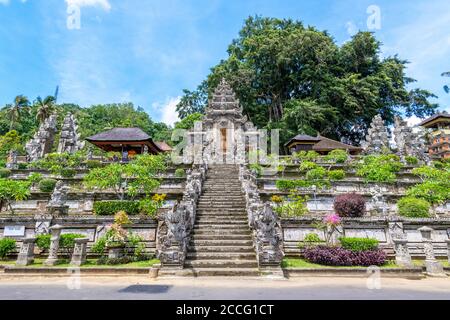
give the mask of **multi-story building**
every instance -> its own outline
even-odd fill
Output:
[[[444,113],[439,113],[423,121],[420,125],[421,126],[429,129],[433,129],[430,140],[429,153],[431,157],[436,158],[446,159],[450,159],[450,114],[443,112]]]

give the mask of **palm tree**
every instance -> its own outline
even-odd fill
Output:
[[[28,98],[23,95],[19,95],[15,97],[13,105],[8,105],[7,107],[8,111],[7,112],[9,117],[10,123],[10,131],[11,129],[12,131],[16,124],[20,119],[20,114],[22,109],[25,109],[29,107],[29,102]]]
[[[446,85],[445,84],[444,89],[446,93],[450,93],[450,86],[448,85]],[[445,72],[441,74],[441,76],[448,77],[450,77],[450,72]]]
[[[54,112],[55,108],[55,98],[52,96],[47,96],[47,97],[43,99],[40,97],[38,97],[35,104],[38,106],[36,117],[41,124],[43,122]]]

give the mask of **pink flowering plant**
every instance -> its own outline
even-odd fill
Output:
[[[325,240],[327,244],[331,244],[333,238],[333,234],[337,231],[339,226],[340,226],[342,221],[339,215],[338,215],[334,213],[333,214],[329,214],[324,217],[322,221],[322,222],[316,224],[317,228],[324,231],[325,239]]]

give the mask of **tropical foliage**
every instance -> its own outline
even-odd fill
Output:
[[[260,128],[280,128],[282,144],[298,133],[313,134],[320,133],[328,137],[356,143],[363,139],[373,117],[377,114],[381,114],[388,125],[393,124],[394,116],[403,112],[407,116],[425,117],[434,113],[438,105],[430,103],[428,99],[435,96],[428,91],[417,88],[408,89],[414,80],[405,75],[407,62],[396,56],[383,58],[380,53],[380,44],[371,32],[360,32],[340,47],[328,33],[294,20],[259,17],[248,17],[237,38],[232,41],[228,48],[228,57],[213,68],[209,76],[193,91],[186,90],[177,108],[180,117],[184,118],[190,114],[203,111],[208,97],[223,77],[231,84],[244,108],[244,113]]]

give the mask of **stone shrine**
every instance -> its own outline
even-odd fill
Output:
[[[382,117],[379,114],[373,118],[371,125],[366,136],[366,141],[362,145],[365,154],[380,153],[385,149],[389,149],[389,144],[388,133]]]
[[[78,131],[78,126],[75,118],[73,114],[69,113],[65,118],[62,127],[59,143],[57,151],[59,153],[72,153],[76,152],[80,150],[84,147],[84,142],[80,138]]]
[[[40,126],[38,130],[32,139],[27,143],[25,147],[27,154],[27,161],[32,162],[38,160],[44,157],[46,153],[50,153],[54,142],[55,135],[57,130],[56,126],[57,124],[57,120],[56,115],[53,114],[44,121]]]

